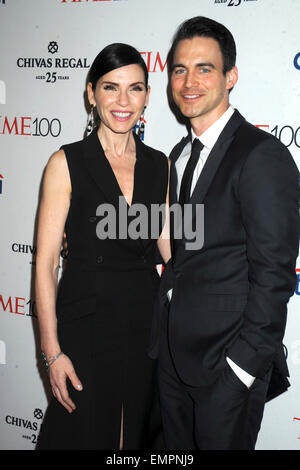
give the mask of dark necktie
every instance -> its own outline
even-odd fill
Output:
[[[197,137],[195,138],[192,144],[192,148],[190,157],[186,165],[182,179],[179,198],[179,202],[183,207],[183,204],[187,203],[190,198],[191,187],[193,176],[194,171],[196,166],[199,159],[200,153],[204,146]]]

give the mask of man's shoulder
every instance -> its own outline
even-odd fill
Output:
[[[241,139],[245,138],[250,141],[255,145],[262,143],[265,143],[283,148],[285,147],[283,143],[271,133],[263,129],[259,126],[253,124],[246,120],[245,120],[238,129],[235,137]]]
[[[268,174],[271,170],[281,172],[290,171],[298,178],[299,171],[298,170],[292,155],[287,147],[279,139],[269,132],[262,129],[246,121],[245,120],[238,130],[230,148],[232,154],[237,155],[239,160],[244,162],[244,169],[250,169],[259,168],[259,172]]]

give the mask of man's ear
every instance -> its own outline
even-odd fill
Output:
[[[226,89],[230,90],[231,89],[234,87],[238,80],[238,70],[236,66],[233,67],[233,68],[226,73]]]

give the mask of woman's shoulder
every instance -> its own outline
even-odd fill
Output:
[[[167,161],[167,156],[160,150],[146,144],[138,138],[137,138],[139,141],[139,145],[143,150],[145,154],[147,154],[157,161],[163,164]]]
[[[61,147],[60,149],[54,152],[50,157],[47,163],[47,167],[52,169],[53,168],[62,168],[65,166],[66,162],[65,153],[63,149]]]
[[[69,174],[68,167],[64,151],[60,149],[54,152],[49,158],[45,168],[44,177],[44,185],[48,186],[51,185],[57,188],[61,185],[62,188],[64,184],[69,188]]]
[[[66,171],[66,169],[70,168],[70,163],[78,160],[77,156],[81,154],[82,150],[82,143],[84,139],[76,141],[61,145],[59,149],[52,154],[49,159],[47,164],[47,168],[51,170],[52,169],[58,171]]]
[[[80,139],[82,140],[79,140],[67,143],[62,145],[59,150],[64,150],[62,151],[67,152],[74,151],[72,152],[80,151],[82,148],[83,143],[85,139]]]
[[[71,142],[61,145],[59,151],[63,152],[70,168],[70,166],[73,167],[73,165],[81,165],[81,163],[86,152],[87,152],[86,148],[90,148],[88,143],[91,139],[91,135],[90,135],[79,140]]]

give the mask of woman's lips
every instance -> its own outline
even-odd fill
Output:
[[[127,121],[131,117],[133,113],[132,112],[118,111],[111,111],[111,113],[116,120],[121,121]]]

